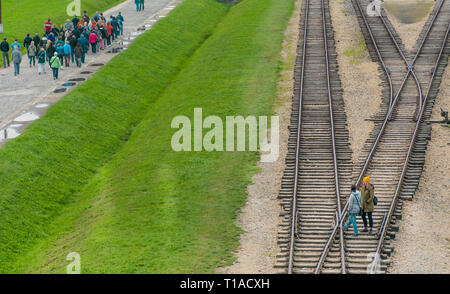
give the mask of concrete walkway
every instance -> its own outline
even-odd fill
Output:
[[[107,53],[111,48],[126,47],[120,42],[125,41],[129,43],[133,41],[137,35],[141,33],[138,29],[144,25],[149,29],[151,25],[166,15],[178,4],[183,0],[156,0],[146,1],[145,6],[145,11],[136,12],[134,0],[128,0],[116,6],[103,13],[108,20],[110,15],[117,15],[120,10],[124,18],[124,34],[117,40],[113,43],[112,47],[108,47],[103,51],[94,55],[91,51],[87,54],[85,63],[80,70],[76,65],[71,63],[69,68],[60,69],[59,80],[54,81],[47,62],[46,67],[47,74],[38,76],[38,66],[30,69],[27,55],[23,56],[20,72],[20,76],[15,77],[14,72],[13,65],[5,69],[1,67],[0,72],[0,141],[5,139],[3,132],[7,125],[18,128],[10,131],[19,134],[25,128],[27,123],[17,124],[17,117],[21,116],[31,110],[38,105],[38,109],[43,109],[36,115],[41,116],[45,111],[45,108],[62,98],[68,91],[61,94],[54,94],[54,90],[60,87],[70,79],[80,77],[89,78],[90,75],[82,75],[81,72],[86,71],[90,71],[95,72],[100,67],[92,67],[92,64],[99,63],[105,64],[117,54]],[[70,91],[79,84],[70,88]]]

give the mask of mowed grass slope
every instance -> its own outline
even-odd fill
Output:
[[[171,122],[175,115],[186,115],[192,119],[194,107],[202,107],[204,116],[217,115],[223,118],[227,115],[271,115],[279,71],[283,34],[294,7],[294,0],[246,0],[233,7],[211,36],[194,55],[158,101],[154,103],[142,122],[136,128],[125,145],[84,188],[75,202],[68,206],[53,224],[53,235],[41,243],[20,260],[20,272],[50,272],[65,273],[68,262],[65,257],[72,251],[81,254],[81,273],[212,273],[216,267],[230,263],[235,259],[231,251],[237,248],[241,231],[235,223],[236,217],[246,200],[246,188],[257,169],[258,154],[254,152],[174,152],[171,148],[171,137],[176,130],[171,128]]]
[[[145,34],[137,39],[128,50],[116,57],[90,79],[52,106],[44,117],[30,125],[23,135],[5,144],[0,150],[0,272],[16,272],[15,260],[23,255],[40,239],[45,238],[55,232],[49,226],[62,208],[78,198],[78,194],[84,187],[123,145],[137,124],[141,121],[151,105],[156,101],[190,57],[212,32],[217,24],[227,12],[230,7],[212,0],[186,0]]]
[[[47,0],[43,1],[33,0],[2,0],[2,21],[4,25],[4,33],[0,35],[0,43],[6,36],[10,45],[17,39],[22,46],[27,33],[33,38],[37,32],[42,39],[44,29],[44,24],[50,17],[53,24],[57,24],[58,28],[68,19],[73,20],[67,14],[67,7],[74,0]],[[102,12],[126,0],[81,0],[81,15],[85,9],[91,18],[97,10]],[[0,66],[4,62],[0,60]],[[24,53],[25,51],[22,47]]]

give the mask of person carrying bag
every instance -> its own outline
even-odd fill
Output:
[[[365,177],[363,180],[363,184],[361,188],[362,202],[362,209],[363,207],[362,215],[362,219],[364,224],[364,228],[362,232],[366,232],[368,231],[366,215],[368,216],[369,220],[369,225],[370,227],[369,234],[372,234],[373,226],[373,221],[372,214],[374,210],[374,198],[375,200],[374,191],[374,187],[370,182],[370,177]]]
[[[344,231],[345,230],[351,225],[353,225],[354,232],[354,236],[358,236],[358,232],[356,220],[356,215],[359,214],[361,215],[362,210],[360,205],[361,201],[361,194],[360,192],[356,190],[356,186],[352,184],[351,189],[352,191],[349,200],[349,204],[348,208],[349,212],[349,218],[347,223],[344,227]]]

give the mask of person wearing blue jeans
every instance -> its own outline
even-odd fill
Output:
[[[136,7],[136,11],[140,11],[140,0],[135,0]]]
[[[360,192],[356,190],[356,186],[354,185],[353,184],[351,188],[352,192],[349,199],[349,218],[347,223],[344,227],[344,230],[348,229],[349,226],[352,225],[354,230],[354,236],[358,236],[358,232],[356,220],[356,215],[359,214],[360,210],[362,209],[361,206],[361,194]]]
[[[20,74],[20,64],[22,60],[22,56],[20,52],[19,48],[16,47],[13,52],[11,58],[14,65],[14,76],[16,76]]]

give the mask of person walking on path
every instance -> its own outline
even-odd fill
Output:
[[[118,37],[117,34],[119,30],[119,25],[117,20],[112,14],[111,16],[111,25],[113,26],[112,33],[112,39],[113,41]]]
[[[80,20],[77,16],[76,14],[72,20],[73,27],[74,29],[78,27],[77,26],[80,21]]]
[[[65,24],[64,27],[66,30],[71,30],[71,32],[74,28],[73,23],[68,19],[67,19]]]
[[[51,58],[50,62],[50,66],[53,72],[53,78],[54,80],[58,79],[58,75],[59,69],[62,65],[61,64],[60,57],[59,59],[58,54],[59,53],[55,52],[53,57]]]
[[[45,22],[44,27],[44,35],[48,35],[52,30],[52,24],[50,20],[50,19],[49,17],[47,22]]]
[[[23,43],[25,48],[27,49],[27,55],[28,53],[28,49],[31,44],[31,43],[33,40],[30,36],[29,32],[25,38]],[[39,43],[34,43],[37,44]],[[28,56],[29,58],[29,55]]]
[[[74,56],[74,50],[76,46],[78,43],[77,39],[75,35],[71,35],[69,39],[69,43],[71,47],[71,59],[72,63],[75,63]]]
[[[31,43],[28,47],[27,53],[28,52],[29,63],[30,67],[35,67],[35,62],[37,51],[37,49],[35,45],[34,41],[31,41]]]
[[[360,214],[361,208],[361,203],[362,199],[361,194],[360,192],[356,190],[356,186],[352,184],[351,188],[352,192],[349,199],[349,212],[349,218],[347,223],[344,227],[344,231],[345,230],[351,225],[353,226],[354,232],[354,236],[358,236],[358,232],[356,220],[356,215]]]
[[[81,58],[81,62],[84,63],[85,63],[85,54],[87,53],[89,44],[88,40],[83,36],[85,35],[80,35],[82,36],[78,39],[78,43],[82,46],[83,50],[82,56]]]
[[[83,15],[82,18],[83,22],[85,23],[89,23],[90,19],[90,17],[88,15],[86,10],[85,10]]]
[[[19,42],[18,44],[17,38],[11,46],[12,51],[14,52],[16,47],[17,48],[20,50],[21,46]]]
[[[63,47],[64,51],[64,56],[65,66],[68,67],[69,67],[70,63],[70,57],[71,59],[72,50],[69,41],[66,41],[66,43]]]
[[[123,35],[123,26],[124,18],[121,13],[122,12],[119,12],[117,18],[119,21],[120,35]]]
[[[3,42],[0,44],[0,48],[2,55],[4,69],[5,68],[10,66],[9,53],[9,44],[7,41],[7,37],[3,38]]]
[[[364,224],[364,228],[363,232],[367,232],[368,231],[366,215],[366,213],[369,219],[369,225],[370,227],[369,234],[372,234],[373,226],[373,222],[372,213],[374,209],[374,187],[370,182],[370,177],[365,177],[363,180],[363,184],[361,189],[362,201],[362,206],[363,210],[362,215],[362,219]]]
[[[22,60],[22,56],[20,52],[20,49],[16,47],[12,54],[11,58],[14,65],[14,76],[16,76],[20,74],[20,64]]]
[[[140,10],[143,10],[141,11],[145,10],[144,7],[144,0],[140,0]]]
[[[55,52],[56,52],[56,48],[54,46],[52,42],[48,41],[46,52],[47,56],[47,61],[49,62],[52,57],[53,57]]]
[[[60,43],[58,44],[57,42],[56,51],[58,54],[58,58],[60,59],[61,69],[63,69],[63,65],[64,51],[64,43]]]
[[[139,10],[140,12],[140,0],[135,0],[136,8],[137,13]]]
[[[110,22],[107,22],[107,24],[105,28],[106,28],[107,32],[107,46],[110,46],[111,44],[111,36],[113,27],[112,26]]]
[[[83,49],[80,44],[81,43],[77,43],[76,48],[75,46],[74,52],[76,63],[79,68],[81,68],[82,64],[81,59],[83,55]]]
[[[39,44],[41,40],[38,33],[36,33],[33,39],[33,40],[35,44],[35,45]]]
[[[45,49],[42,47],[41,46],[39,53],[37,54],[38,64],[38,72],[40,76],[43,71],[44,75],[46,73],[45,69],[46,55]]]
[[[57,37],[59,36],[60,32],[60,31],[57,26],[58,25],[54,24],[51,30],[51,34],[52,32],[54,36]],[[50,35],[50,32],[49,33]]]
[[[93,54],[97,53],[96,52],[96,49],[97,45],[96,45],[98,38],[97,34],[93,31],[92,31],[89,37],[89,42],[91,46]]]
[[[118,34],[119,36],[123,35],[123,23],[120,17],[119,16],[115,19],[117,19],[118,27]]]
[[[105,41],[107,37],[108,33],[106,29],[105,29],[103,25],[101,25],[100,28],[101,37],[100,40],[100,49],[103,50],[104,50],[105,46]]]

